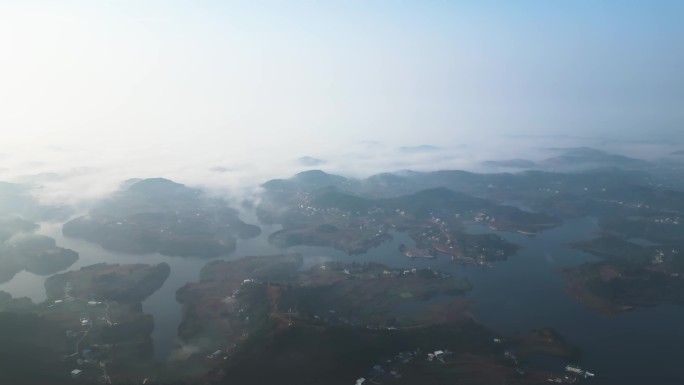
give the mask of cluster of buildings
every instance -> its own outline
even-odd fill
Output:
[[[366,377],[361,377],[356,380],[355,385],[365,385],[382,383],[388,380],[401,378],[403,376],[399,371],[399,365],[408,363],[413,360],[422,357],[427,357],[428,362],[438,362],[445,363],[445,358],[453,354],[450,350],[437,350],[430,352],[426,356],[418,349],[411,351],[407,351],[401,352],[392,358],[384,361],[384,364],[377,364],[372,367]]]
[[[442,363],[445,363],[445,357],[452,355],[453,353],[448,350],[437,350],[435,351],[427,354],[427,359],[429,362],[438,361]]]
[[[248,284],[256,283],[255,279],[249,278],[248,279],[244,279],[243,282],[239,288],[237,288],[232,292],[231,297],[233,298],[237,298],[241,292],[242,291],[241,287]]]
[[[656,253],[653,258],[652,263],[655,264],[662,264],[664,261],[665,254],[660,250],[657,250]]]
[[[660,223],[665,224],[678,225],[681,223],[681,219],[678,217],[670,218],[672,217],[667,217],[663,218],[658,218],[654,219],[654,223]]]
[[[398,364],[404,363],[408,362],[420,354],[419,350],[415,350],[417,351],[405,352],[400,353],[392,359],[388,359],[386,362],[386,366],[390,366],[389,370],[381,364],[377,364],[373,366],[367,376],[367,378],[363,377],[358,378],[355,383],[357,385],[365,385],[382,383],[388,380],[401,378],[402,376],[397,367]]]
[[[206,358],[211,359],[215,359],[220,358],[223,352],[222,350],[216,350],[216,351],[206,356]]]
[[[568,374],[548,378],[547,381],[553,383],[573,383],[577,382],[578,378],[581,377],[585,378],[594,377],[594,374],[588,371],[586,371],[577,366],[571,365],[566,365],[565,370]]]

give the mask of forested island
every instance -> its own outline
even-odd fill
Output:
[[[38,228],[38,224],[16,217],[0,218],[0,283],[8,281],[18,273],[23,270],[39,275],[48,275],[56,273],[69,267],[80,258],[77,252],[57,246],[55,240],[49,237],[34,233]]]
[[[258,226],[247,224],[239,219],[238,212],[222,200],[205,196],[201,191],[165,179],[158,178],[135,181],[131,181],[119,191],[101,202],[86,215],[72,220],[64,224],[63,232],[66,236],[86,239],[108,249],[130,253],[158,253],[169,255],[206,257],[210,258],[234,252],[237,238],[248,238],[256,236],[261,232]]]

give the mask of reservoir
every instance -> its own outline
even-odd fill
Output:
[[[639,309],[611,316],[599,315],[573,301],[564,291],[565,283],[558,270],[596,260],[594,256],[565,246],[568,242],[591,239],[596,236],[597,222],[593,217],[567,221],[556,228],[531,237],[515,233],[499,232],[480,225],[469,225],[467,231],[471,233],[495,233],[520,246],[518,253],[488,269],[453,264],[448,257],[412,260],[398,253],[399,245],[414,246],[414,242],[404,233],[391,232],[393,239],[361,255],[351,256],[332,248],[300,246],[280,249],[268,243],[268,235],[278,230],[279,226],[262,226],[262,234],[252,239],[238,241],[236,252],[219,259],[229,260],[245,256],[290,253],[301,253],[304,257],[305,269],[325,261],[364,262],[378,262],[393,267],[412,268],[427,267],[467,278],[474,287],[465,297],[473,301],[473,315],[483,324],[501,333],[510,335],[550,326],[582,351],[581,366],[597,375],[585,384],[680,384],[684,382],[684,373],[679,368],[684,337],[684,307],[666,306]],[[181,319],[181,306],[175,299],[175,292],[188,282],[197,281],[202,268],[210,259],[172,257],[156,254],[132,255],[104,250],[99,246],[85,241],[62,237],[61,224],[43,223],[39,232],[56,239],[58,245],[78,252],[81,258],[68,270],[76,270],[95,263],[169,263],[172,272],[162,287],[143,302],[143,310],[155,317],[153,337],[156,357],[160,360],[170,359],[176,345],[177,329]],[[44,277],[22,271],[0,288],[16,297],[26,296],[37,302],[45,300]]]

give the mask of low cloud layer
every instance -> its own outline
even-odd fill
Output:
[[[136,177],[165,177],[185,184],[205,186],[219,194],[248,198],[263,181],[313,167],[358,178],[382,171],[452,169],[485,170],[481,161],[496,159],[544,159],[547,147],[591,146],[635,157],[657,157],[662,150],[664,137],[668,144],[684,139],[681,91],[684,87],[681,22],[684,6],[671,2],[597,7],[593,2],[573,2],[571,6],[547,2],[526,3],[523,8],[462,2],[329,2],[233,1],[229,2],[105,1],[74,0],[64,4],[34,0],[0,1],[0,130],[0,179],[35,184],[42,201],[84,205],[116,189],[121,181]],[[610,140],[588,139],[569,135],[606,137]]]
[[[610,141],[599,139],[564,137],[516,136],[462,144],[449,148],[435,145],[439,143],[420,143],[401,146],[379,142],[358,142],[340,146],[284,148],[276,146],[247,149],[243,147],[240,151],[223,150],[218,146],[204,149],[191,146],[163,147],[99,148],[45,148],[29,152],[13,152],[11,148],[4,149],[3,170],[0,170],[0,180],[32,185],[34,194],[44,203],[73,205],[85,209],[94,201],[118,189],[122,182],[131,178],[164,177],[187,185],[203,187],[215,194],[238,201],[251,197],[259,191],[259,185],[272,178],[287,178],[299,172],[313,168],[350,177],[363,178],[377,173],[406,170],[427,171],[446,169],[459,169],[480,172],[515,172],[517,169],[494,168],[483,165],[483,161],[494,160],[525,159],[535,162],[557,155],[555,148],[588,146],[636,158],[657,159],[682,148],[676,143],[649,143]],[[302,164],[301,157],[316,158],[322,162],[314,166]]]

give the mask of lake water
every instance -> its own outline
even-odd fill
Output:
[[[367,262],[372,261],[395,267],[429,267],[465,277],[475,286],[465,297],[474,300],[473,313],[480,322],[504,334],[523,333],[535,328],[552,327],[583,352],[580,364],[598,376],[586,382],[596,384],[684,384],[684,373],[680,369],[684,337],[684,307],[666,306],[637,310],[609,317],[596,314],[573,301],[564,292],[564,281],[556,271],[598,259],[594,256],[562,246],[569,242],[595,237],[598,223],[592,218],[565,221],[563,225],[534,237],[495,231],[479,225],[468,226],[470,233],[496,233],[522,247],[517,254],[489,269],[451,264],[450,258],[442,257],[432,260],[411,260],[398,253],[398,244],[415,245],[405,233],[393,233],[394,239],[362,255],[350,256],[334,249],[321,247],[295,247],[280,249],[269,244],[266,237],[279,227],[264,227],[262,235],[249,240],[239,241],[237,251],[221,259],[228,260],[246,256],[299,252],[305,257],[305,268],[330,260]],[[143,310],[155,317],[154,343],[157,358],[163,361],[173,350],[182,307],[175,299],[175,292],[187,282],[197,281],[201,268],[210,260],[195,258],[169,257],[158,254],[134,255],[112,252],[85,241],[63,237],[59,224],[42,224],[40,233],[56,238],[58,245],[78,251],[81,259],[68,270],[96,263],[168,263],[171,267],[171,275],[160,289],[143,302]],[[14,296],[26,296],[37,302],[45,300],[44,277],[22,272],[0,287]]]

